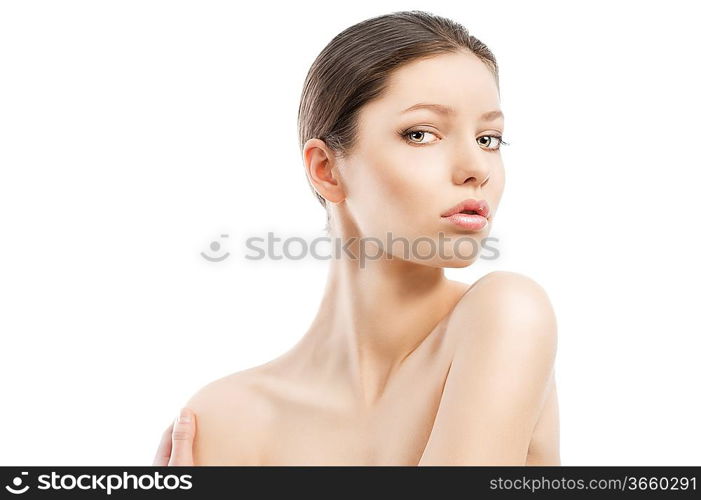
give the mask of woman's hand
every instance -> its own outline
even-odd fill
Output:
[[[167,427],[162,436],[153,464],[155,466],[194,466],[193,451],[193,442],[196,431],[196,421],[194,412],[188,408],[183,408],[180,413],[177,419]]]

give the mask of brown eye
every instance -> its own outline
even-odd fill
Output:
[[[503,143],[502,136],[494,135],[485,135],[477,138],[477,142],[482,146],[486,147],[487,149],[494,150],[498,150]]]
[[[436,141],[430,141],[428,142],[424,141],[426,135],[436,137],[434,133],[424,130],[414,130],[405,132],[403,136],[407,142],[414,144],[428,144]]]

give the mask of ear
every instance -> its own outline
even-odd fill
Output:
[[[316,191],[320,195],[329,202],[336,203],[343,201],[346,197],[339,178],[336,158],[332,150],[321,140],[317,138],[311,138],[305,144],[303,150],[303,157],[307,176],[309,181]]]

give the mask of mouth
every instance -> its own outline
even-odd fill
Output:
[[[442,214],[440,215],[443,217],[449,217],[456,214],[478,215],[485,218],[489,218],[490,212],[489,207],[486,200],[467,199],[460,202]]]
[[[445,219],[458,228],[469,231],[480,231],[484,229],[490,220],[490,211],[487,202],[483,200],[468,199],[460,202],[442,214],[441,217]]]

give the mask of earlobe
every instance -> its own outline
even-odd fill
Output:
[[[305,144],[303,151],[303,155],[307,177],[316,192],[329,202],[336,203],[344,200],[345,194],[339,178],[335,155],[333,153],[322,140],[314,138],[308,140]]]

